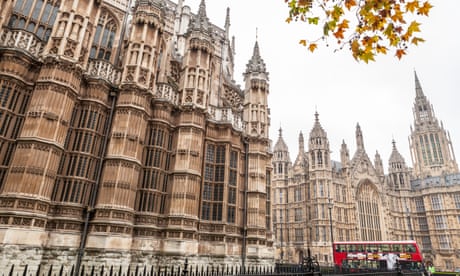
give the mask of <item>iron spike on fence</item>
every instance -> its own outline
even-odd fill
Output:
[[[12,264],[11,268],[8,274],[10,276],[12,276],[14,271],[14,264]]]
[[[36,272],[36,276],[39,276],[40,275],[41,265],[42,264],[38,264],[37,271]]]
[[[52,276],[53,265],[51,264],[49,269],[48,276]]]

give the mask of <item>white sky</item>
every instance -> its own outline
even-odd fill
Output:
[[[230,33],[236,39],[236,51],[235,80],[243,86],[242,73],[252,55],[257,32],[261,55],[265,62],[270,75],[270,85],[269,106],[271,110],[270,139],[277,142],[280,125],[283,130],[283,137],[289,147],[291,160],[294,161],[298,152],[298,137],[301,130],[306,140],[314,124],[314,112],[318,111],[321,124],[327,133],[333,160],[340,160],[340,145],[344,139],[352,156],[356,149],[355,128],[358,121],[363,132],[365,148],[372,161],[377,150],[381,154],[386,173],[392,146],[392,139],[395,139],[398,150],[404,157],[407,165],[412,166],[409,150],[408,138],[413,121],[412,108],[415,97],[414,70],[416,70],[424,92],[432,104],[436,115],[450,133],[455,152],[460,159],[460,129],[457,121],[460,116],[460,95],[458,91],[460,87],[460,37],[458,33],[458,12],[460,8],[460,0],[429,0],[433,6],[429,17],[422,20],[421,35],[427,41],[409,49],[409,53],[400,61],[391,54],[377,57],[375,62],[368,64],[356,62],[347,49],[334,53],[333,43],[327,48],[323,47],[312,54],[298,42],[307,31],[305,24],[290,24],[284,23],[288,13],[287,7],[283,0],[206,0],[207,17],[216,25],[224,27],[226,8],[230,7],[231,28]],[[184,4],[190,6],[193,13],[197,12],[200,0],[185,0]]]

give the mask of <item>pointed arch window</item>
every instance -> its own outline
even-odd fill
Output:
[[[361,232],[361,236],[363,240],[381,240],[382,238],[380,218],[379,205],[380,199],[378,193],[373,185],[369,183],[363,185],[359,192],[358,201],[358,212]]]
[[[44,41],[48,41],[55,21],[60,4],[60,1],[54,0],[50,0],[46,1],[42,0],[18,0],[15,4],[12,15],[8,23],[8,27],[15,29],[23,29],[36,35],[40,39]]]
[[[117,29],[116,24],[114,18],[107,13],[108,12],[103,12],[100,17],[95,33],[92,46],[90,52],[90,58],[95,59],[99,59],[110,60],[112,56],[112,51],[114,46],[114,42],[115,36]]]

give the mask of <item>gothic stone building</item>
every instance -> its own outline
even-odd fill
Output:
[[[176,3],[168,0],[5,0],[0,4],[0,270],[12,264],[22,266],[26,259],[30,269],[39,265],[50,265],[58,259],[60,263],[132,264],[161,263],[173,258],[180,261],[187,257],[190,263],[267,263],[273,260],[273,242],[270,230],[270,177],[272,168],[269,137],[268,74],[257,43],[244,73],[244,84],[242,88],[233,81],[234,63],[234,40],[229,38],[230,19],[228,10],[223,29],[208,21],[204,0],[200,4],[196,14],[180,0]]]
[[[273,223],[276,236],[276,258],[288,262],[298,262],[308,250],[323,264],[332,264],[332,253],[331,240],[338,241],[402,240],[415,239],[421,248],[425,260],[433,263],[438,269],[451,270],[460,266],[460,176],[449,135],[435,116],[433,108],[423,92],[419,80],[415,74],[415,85],[416,95],[413,108],[414,120],[409,139],[413,168],[408,167],[393,141],[393,147],[388,164],[388,173],[384,175],[384,166],[377,151],[373,163],[365,151],[363,135],[360,126],[356,126],[356,149],[354,155],[350,157],[348,146],[343,142],[340,151],[341,162],[331,160],[329,143],[326,132],[321,125],[317,114],[305,148],[303,134],[299,135],[299,153],[292,165],[288,149],[281,132],[274,148],[273,157],[274,169],[272,187]]]

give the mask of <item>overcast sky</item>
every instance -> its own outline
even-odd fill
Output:
[[[294,161],[298,152],[298,137],[301,130],[306,140],[314,124],[314,112],[318,111],[321,124],[327,133],[333,160],[340,160],[340,145],[344,139],[352,156],[356,150],[355,127],[358,122],[363,132],[365,148],[370,158],[374,160],[376,150],[381,154],[386,173],[392,146],[392,138],[396,141],[397,148],[405,159],[407,165],[412,166],[409,148],[408,138],[413,120],[412,110],[415,97],[414,70],[416,70],[424,92],[433,106],[437,117],[450,133],[455,152],[460,158],[460,130],[458,121],[460,117],[460,42],[458,18],[460,7],[460,0],[431,0],[433,7],[429,17],[422,20],[421,35],[427,42],[411,48],[408,54],[400,61],[392,55],[377,57],[376,62],[368,64],[356,62],[348,51],[344,50],[334,53],[335,46],[324,47],[312,54],[297,42],[307,33],[306,25],[284,23],[289,12],[283,0],[206,0],[207,17],[216,25],[224,27],[226,8],[230,7],[231,28],[230,33],[236,39],[236,53],[235,80],[243,86],[242,73],[252,54],[257,32],[261,55],[265,62],[270,75],[270,85],[269,106],[271,110],[270,138],[276,143],[279,133],[279,127],[283,128],[283,137],[289,147],[291,160]],[[197,12],[200,0],[185,0],[184,4],[190,6],[193,12]]]

